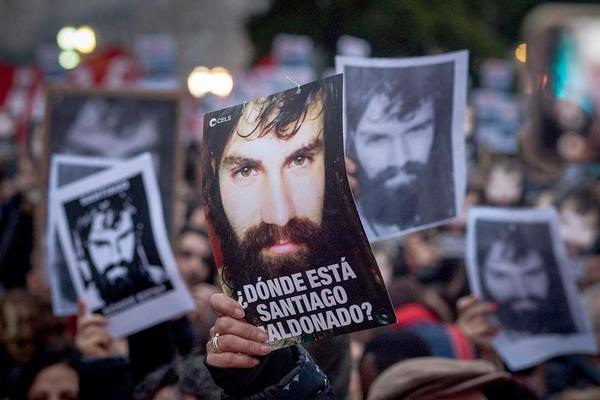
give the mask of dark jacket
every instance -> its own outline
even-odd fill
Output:
[[[224,390],[223,399],[232,400],[244,399],[253,400],[271,399],[276,400],[328,400],[335,399],[328,379],[315,363],[305,349],[297,345],[274,351],[263,359],[257,367],[249,369],[224,369],[207,366],[215,383]]]

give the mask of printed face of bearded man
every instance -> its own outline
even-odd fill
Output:
[[[325,160],[323,104],[321,96],[307,100],[304,112],[299,113],[298,118],[278,128],[269,123],[286,111],[283,107],[274,107],[265,115],[264,110],[265,104],[261,101],[249,103],[244,110],[223,150],[218,166],[219,193],[227,223],[228,236],[236,245],[227,247],[237,249],[232,256],[225,258],[225,267],[236,280],[242,276],[260,276],[264,279],[285,275],[304,270],[322,253],[328,237],[322,226],[325,191]]]

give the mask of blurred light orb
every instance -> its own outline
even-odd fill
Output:
[[[233,88],[233,77],[226,68],[220,67],[216,67],[211,69],[211,92],[216,95],[221,97],[225,97],[229,95]]]
[[[526,62],[527,51],[527,47],[526,43],[520,43],[515,50],[515,56],[518,61],[522,63]]]
[[[76,28],[72,26],[65,26],[61,28],[57,34],[56,40],[58,45],[61,50],[71,50],[75,48],[76,40]]]
[[[79,27],[75,33],[75,49],[84,54],[88,54],[93,52],[96,47],[96,36],[94,30],[90,27],[85,25]]]
[[[191,95],[197,98],[201,97],[211,91],[212,85],[211,79],[212,81],[211,71],[207,67],[203,66],[199,66],[194,68],[187,78],[188,89]]]
[[[65,50],[60,53],[58,61],[60,66],[65,69],[69,70],[74,68],[78,66],[80,62],[80,57],[78,53],[72,50]]]

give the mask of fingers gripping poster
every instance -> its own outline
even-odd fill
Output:
[[[342,124],[342,76],[338,75],[229,108],[206,114],[204,121],[204,136],[202,154],[204,199],[217,263],[225,291],[244,307],[247,321],[265,329],[274,348],[388,324],[395,322],[395,316],[381,276],[356,211],[346,176],[343,149]]]

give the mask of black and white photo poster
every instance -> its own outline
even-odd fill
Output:
[[[115,165],[120,161],[111,159],[58,154],[51,157],[50,169],[48,185],[46,237],[46,255],[45,259],[46,271],[51,290],[53,313],[58,316],[77,315],[77,295],[69,274],[65,258],[59,243],[58,233],[56,229],[55,212],[55,196],[58,188],[108,168]]]
[[[56,196],[58,229],[62,246],[76,291],[92,313],[99,313],[109,317],[109,330],[115,336],[125,336],[193,309],[193,301],[178,271],[168,241],[163,218],[159,192],[151,156],[146,154],[58,189]]]
[[[597,349],[591,325],[584,312],[577,293],[574,272],[567,257],[565,247],[560,237],[558,215],[554,209],[505,209],[480,207],[470,209],[467,234],[468,274],[471,291],[485,302],[494,302],[498,308],[494,315],[501,329],[492,341],[496,350],[511,370],[527,368],[559,355],[577,353],[596,353]]]
[[[395,315],[380,272],[360,223],[351,194],[344,162],[342,128],[342,75],[337,75],[205,115],[202,151],[203,194],[216,262],[225,292],[239,302],[245,310],[245,320],[266,330],[272,348],[315,340],[395,323]]]
[[[396,59],[336,57],[336,72],[344,74],[344,126],[346,155],[357,168],[358,189],[355,194],[358,211],[365,230],[371,242],[394,238],[413,231],[441,224],[457,216],[462,207],[466,188],[466,170],[464,136],[464,122],[468,65],[468,52],[462,51],[434,56]]]

